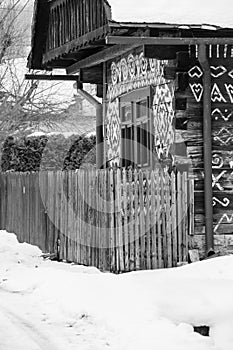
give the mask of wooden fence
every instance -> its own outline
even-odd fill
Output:
[[[151,172],[116,170],[95,170],[64,171],[31,173],[0,173],[0,189],[1,193],[0,208],[0,228],[17,234],[19,241],[25,241],[39,246],[43,252],[54,254],[61,260],[97,267],[103,270],[117,272],[177,266],[177,262],[187,260],[189,234],[193,234],[193,181],[187,178],[187,173],[168,174],[161,171]]]

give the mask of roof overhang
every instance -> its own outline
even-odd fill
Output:
[[[48,27],[48,17],[49,7],[51,3],[47,0],[35,0],[34,15],[32,31],[32,48],[28,63],[29,69],[51,70],[57,68],[63,68],[67,70],[68,74],[71,74],[79,69],[98,65],[123,53],[127,50],[136,46],[144,45],[151,45],[156,46],[162,57],[163,53],[160,47],[166,46],[171,48],[175,46],[197,45],[201,43],[216,45],[227,44],[233,44],[232,40],[233,36],[233,29],[229,28],[224,28],[209,24],[186,24],[142,22],[117,22],[112,20],[110,14],[108,14],[106,23],[98,28],[83,35],[74,40],[66,42],[62,45],[50,50],[44,48]],[[104,0],[104,2],[109,9],[109,4]]]

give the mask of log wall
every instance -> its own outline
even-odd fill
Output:
[[[225,44],[225,51],[223,47],[215,47],[209,48],[209,59],[211,70],[211,85],[212,135],[212,171],[213,205],[214,223],[213,227],[215,243],[215,248],[220,249],[233,250],[233,146],[233,64],[232,53]],[[204,198],[204,170],[203,147],[203,110],[202,106],[203,86],[202,80],[203,72],[197,59],[191,58],[188,73],[189,83],[186,91],[187,101],[187,108],[186,112],[187,120],[187,130],[183,130],[182,135],[186,144],[188,157],[191,161],[191,170],[195,179],[195,235],[196,246],[204,250],[205,217]]]

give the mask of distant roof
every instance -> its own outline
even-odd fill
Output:
[[[188,24],[210,24],[227,28],[233,28],[233,0],[222,0],[218,1],[214,0],[108,0],[109,3],[112,9],[112,19],[118,22],[142,22]]]

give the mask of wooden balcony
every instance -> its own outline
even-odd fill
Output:
[[[49,3],[49,15],[46,44],[45,53],[47,53],[58,48],[62,48],[65,44],[67,52],[67,44],[77,42],[78,39],[89,33],[93,33],[98,29],[106,25],[110,16],[110,8],[104,0],[54,0]]]

